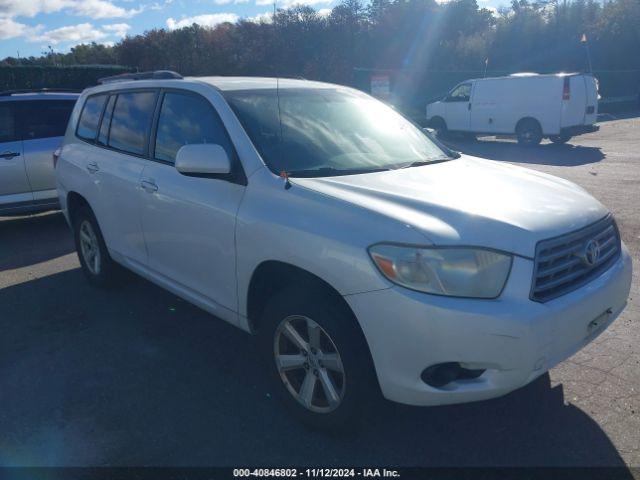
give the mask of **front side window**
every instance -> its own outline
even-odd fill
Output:
[[[0,142],[8,142],[16,140],[15,129],[15,119],[13,111],[13,106],[7,102],[2,102],[0,105]]]
[[[422,131],[391,108],[367,95],[347,89],[267,89],[224,92],[225,97],[234,111],[267,165],[275,173],[286,171],[293,175],[316,176],[339,175],[376,171],[409,166],[416,163],[447,159],[447,154],[432,142]]]
[[[453,90],[448,97],[446,101],[455,102],[467,102],[470,100],[471,90],[471,84],[467,83],[460,85]]]
[[[35,101],[20,102],[19,108],[19,112],[22,135],[22,140],[29,140],[64,136],[68,121],[75,104],[74,100],[33,100]]]
[[[101,95],[95,95],[87,98],[78,123],[77,132],[77,136],[88,141],[94,141],[97,134],[97,130],[104,104],[107,98],[106,93]]]
[[[233,152],[223,124],[211,105],[205,98],[193,95],[173,92],[168,92],[164,96],[158,121],[155,146],[155,158],[167,162],[174,163],[178,151],[182,146],[192,144],[217,144],[222,146],[231,159]]]
[[[118,94],[112,116],[108,144],[111,147],[131,154],[142,155],[146,152],[147,137],[154,111],[156,98],[156,92],[127,92]]]

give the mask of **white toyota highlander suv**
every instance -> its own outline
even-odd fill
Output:
[[[580,349],[604,330],[625,308],[631,281],[631,260],[611,213],[583,189],[570,182],[527,169],[457,154],[442,146],[390,108],[367,95],[346,87],[301,80],[220,77],[188,78],[162,71],[108,78],[82,94],[72,114],[56,167],[60,203],[74,234],[82,269],[92,284],[112,284],[121,265],[257,337],[265,365],[285,403],[301,418],[319,426],[338,427],[357,417],[364,405],[381,394],[389,400],[415,405],[437,405],[488,399],[522,387]]]

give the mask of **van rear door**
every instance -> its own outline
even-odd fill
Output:
[[[584,80],[586,91],[586,107],[584,123],[587,125],[592,125],[597,121],[598,107],[598,88],[597,81],[593,75],[583,75],[581,76]]]

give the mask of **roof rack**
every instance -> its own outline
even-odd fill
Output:
[[[34,88],[30,89],[16,89],[10,90],[0,91],[0,96],[10,96],[16,94],[39,93],[79,93],[82,91],[77,89],[53,88]]]
[[[183,77],[179,74],[173,71],[167,70],[159,70],[155,71],[142,72],[130,73],[126,73],[105,77],[98,79],[98,83],[102,84],[134,80],[143,80],[154,79],[158,80],[175,79],[182,79]]]

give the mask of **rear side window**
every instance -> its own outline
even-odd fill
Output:
[[[7,142],[16,140],[15,129],[15,119],[13,111],[13,107],[10,103],[6,102],[2,102],[0,105],[0,142]]]
[[[142,155],[146,152],[147,137],[154,111],[156,96],[156,92],[126,92],[118,95],[116,100],[111,122],[108,144],[111,147],[131,154]]]
[[[155,158],[167,162],[174,163],[178,151],[182,146],[192,144],[217,144],[222,146],[226,151],[229,158],[233,158],[233,151],[224,126],[212,106],[205,98],[190,94],[168,92],[164,96],[158,121],[155,148]]]
[[[20,102],[18,106],[19,112],[21,135],[23,140],[28,140],[64,136],[68,121],[76,101],[64,100],[46,100],[44,101],[36,101]]]
[[[86,101],[81,114],[77,129],[77,136],[85,140],[94,141],[97,134],[97,130],[104,104],[107,98],[107,94],[90,96]]]

